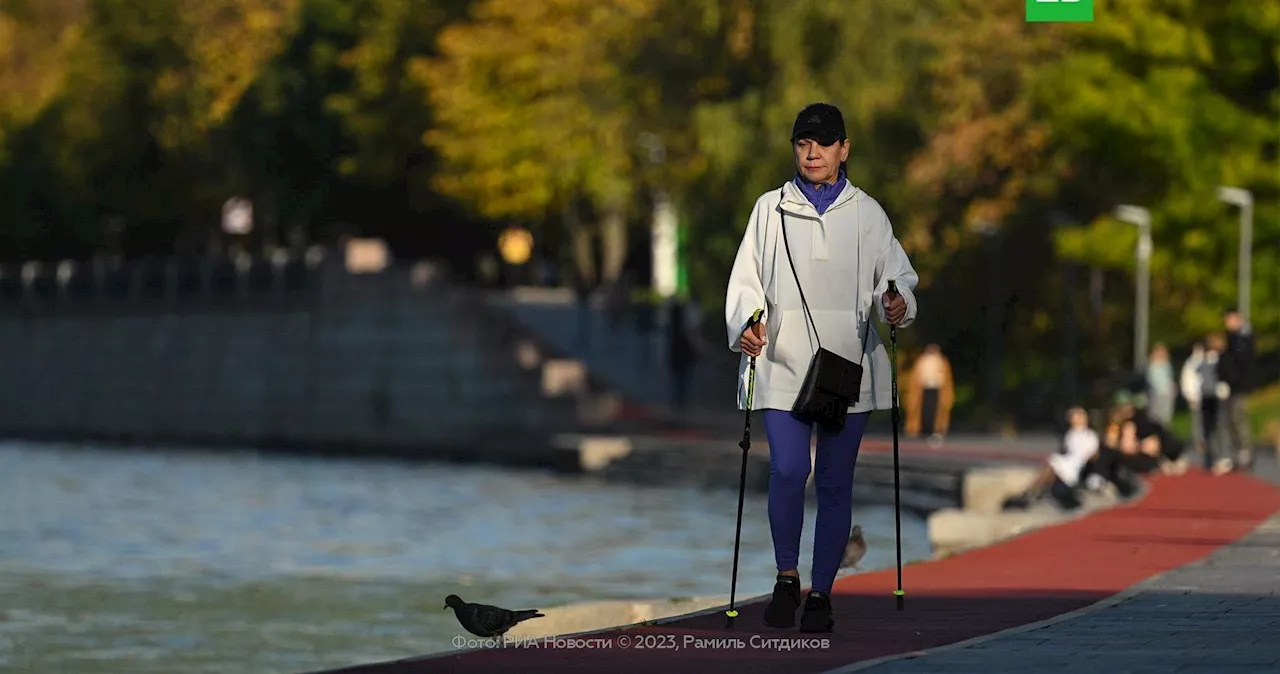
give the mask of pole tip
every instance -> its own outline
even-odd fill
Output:
[[[897,610],[901,611],[905,609],[905,595],[904,591],[900,590],[895,590],[894,592],[896,603]]]

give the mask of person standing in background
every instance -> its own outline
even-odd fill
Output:
[[[1203,431],[1206,447],[1206,464],[1216,476],[1230,472],[1235,466],[1228,447],[1227,448],[1222,416],[1229,390],[1229,386],[1220,380],[1220,362],[1226,347],[1225,339],[1222,334],[1216,333],[1207,337],[1206,344],[1205,357],[1199,368],[1201,384],[1201,404],[1203,424]]]
[[[672,379],[672,401],[675,411],[684,411],[688,403],[692,373],[696,366],[697,359],[704,347],[700,333],[700,318],[696,304],[692,301],[676,298],[671,302],[668,326],[668,363]]]
[[[1172,420],[1178,387],[1175,378],[1168,350],[1164,344],[1157,343],[1151,353],[1146,374],[1147,408],[1148,418],[1166,428]]]
[[[1205,360],[1205,350],[1202,342],[1198,341],[1193,344],[1191,354],[1182,366],[1180,374],[1180,387],[1182,396],[1187,402],[1190,417],[1191,435],[1192,444],[1196,453],[1203,456],[1205,451],[1204,424],[1202,416],[1202,383],[1199,369]]]
[[[915,362],[908,377],[905,430],[909,437],[919,437],[923,434],[929,435],[930,444],[941,444],[948,430],[951,408],[954,402],[954,385],[951,366],[937,344],[929,344]]]
[[[1254,350],[1252,328],[1244,323],[1239,313],[1233,310],[1226,313],[1224,322],[1227,330],[1226,343],[1219,362],[1219,377],[1226,386],[1226,396],[1223,402],[1222,419],[1236,466],[1248,469],[1252,464],[1252,450],[1248,415],[1245,407],[1246,399],[1252,388],[1252,377],[1254,365]]]
[[[631,294],[633,289],[632,274],[630,270],[624,270],[616,280],[610,285],[606,297],[605,314],[608,327],[610,331],[615,337],[622,336],[630,336],[623,332],[623,327],[631,314]],[[623,343],[622,348],[629,346]]]
[[[579,271],[573,278],[574,283],[573,287],[577,305],[577,348],[584,349],[589,346],[590,336],[590,324],[592,320],[590,302],[593,289],[592,284],[586,275]]]

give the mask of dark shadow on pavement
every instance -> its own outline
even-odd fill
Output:
[[[940,647],[1066,614],[1096,604],[1107,594],[1050,590],[998,594],[976,587],[971,594],[907,595],[906,610],[898,612],[888,587],[883,594],[838,594],[835,599],[836,632],[829,634],[801,634],[798,629],[776,630],[762,626],[763,601],[741,607],[735,631],[727,631],[722,612],[683,620],[673,626],[649,626],[580,637],[581,641],[556,644],[554,639],[511,640],[506,646],[445,657],[416,658],[331,671],[324,674],[386,674],[550,672],[658,672],[662,674],[739,672],[816,673],[862,661]],[[1258,631],[1280,619],[1280,597],[1269,595],[1188,594],[1163,592],[1143,603],[1160,607],[1115,620],[1115,629],[1076,631],[1064,638],[1070,646],[1097,656],[1111,647],[1123,652],[1140,637],[1147,664],[1158,662],[1175,671],[1182,656],[1208,665],[1207,655],[1220,650],[1230,651],[1236,662],[1249,655],[1260,664],[1280,660],[1280,645],[1258,642]],[[1018,660],[1030,654],[1000,653],[997,646],[982,651],[999,671],[1018,671]],[[1231,619],[1205,617],[1201,626],[1177,627],[1178,623],[1226,604],[1234,606]],[[1105,606],[1088,614],[1102,616],[1116,609]],[[1107,667],[1107,674],[1121,674],[1126,670]]]

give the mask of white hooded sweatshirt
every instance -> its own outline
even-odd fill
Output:
[[[849,412],[892,409],[891,372],[886,347],[875,329],[868,330],[867,345],[861,341],[874,306],[881,322],[887,324],[882,298],[892,278],[908,309],[899,327],[909,326],[916,318],[917,304],[914,292],[919,278],[892,230],[887,214],[875,199],[845,180],[841,194],[822,216],[792,181],[759,197],[753,209],[728,281],[725,314],[730,350],[741,353],[740,339],[754,311],[763,309],[767,343],[757,359],[752,408],[792,410],[818,344],[864,367],[860,397]],[[784,211],[790,250],[815,326],[809,326],[781,236]],[[738,409],[746,410],[749,356],[741,355],[738,382]]]

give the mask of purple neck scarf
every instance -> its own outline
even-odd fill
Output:
[[[797,174],[794,181],[800,190],[821,216],[831,206],[843,190],[846,180],[846,175],[843,167],[839,170],[837,181],[833,184],[824,184],[819,188],[805,181]]]

